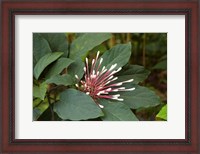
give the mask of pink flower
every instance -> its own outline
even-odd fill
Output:
[[[133,82],[134,79],[132,79],[120,82],[115,83],[111,83],[114,81],[118,79],[118,77],[114,77],[114,75],[122,69],[121,67],[116,70],[115,67],[116,69],[117,64],[112,65],[108,70],[105,66],[100,70],[102,62],[103,62],[103,58],[100,59],[99,64],[97,64],[98,59],[99,55],[100,52],[98,50],[96,58],[92,60],[92,64],[91,67],[89,67],[88,62],[88,58],[86,58],[86,61],[84,69],[84,80],[80,80],[78,76],[76,75],[75,74],[76,79],[80,82],[75,86],[84,92],[88,95],[89,95],[95,100],[99,99],[97,98],[111,99],[121,101],[123,101],[123,98],[119,98],[120,96],[120,94],[110,94],[111,92],[126,91],[131,91],[135,89],[134,87],[129,89],[127,89],[124,87],[119,87],[121,86],[125,83]],[[103,106],[97,103],[102,109],[103,107]]]

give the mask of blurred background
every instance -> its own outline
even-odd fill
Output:
[[[95,56],[97,51],[101,51],[101,53],[106,52],[104,51],[108,50],[117,44],[122,44],[126,43],[131,42],[132,46],[132,54],[129,63],[134,65],[141,65],[151,72],[149,76],[144,82],[140,83],[140,85],[147,87],[154,91],[158,96],[160,96],[162,102],[161,105],[151,108],[149,108],[134,110],[133,111],[140,120],[146,120],[144,121],[153,120],[161,120],[163,119],[156,118],[156,115],[165,104],[167,104],[167,33],[114,33],[112,34],[112,38],[108,40],[96,47],[90,52],[89,53],[89,57],[93,57]],[[68,33],[67,35],[69,43],[70,42],[71,42],[79,36],[83,34],[81,33]]]

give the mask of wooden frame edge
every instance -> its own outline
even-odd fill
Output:
[[[14,152],[16,152],[15,150],[18,149],[17,146],[24,143],[26,145],[25,141],[26,142],[30,142],[30,145],[36,145],[36,143],[33,143],[29,140],[24,140],[20,141],[14,140],[13,136],[11,136],[10,135],[9,140],[10,145],[6,146],[8,147],[3,147],[3,149],[4,150],[0,149],[1,151],[6,150],[6,151],[9,149]],[[117,145],[122,149],[124,149],[124,147],[129,147],[129,150],[126,152],[134,152],[131,150],[133,150],[130,146],[128,142],[126,143],[125,141],[125,145]],[[2,59],[1,68],[3,69],[0,69],[0,72],[2,75],[4,70],[5,72],[5,59]],[[82,149],[80,148],[90,151],[95,150],[95,147],[93,146],[89,147],[92,149],[85,148],[82,145],[78,148]],[[1,48],[4,49],[5,47],[2,42],[4,42],[3,39],[3,34],[5,34],[3,30],[2,31],[3,25],[1,29],[2,33]],[[1,100],[0,107],[3,106],[3,89],[1,88],[1,93],[0,97],[2,95]],[[194,37],[194,35],[190,36],[193,37],[190,39],[195,40],[198,36],[198,39],[200,34],[199,29],[198,32]],[[3,114],[4,116],[6,111],[3,111],[0,117],[0,122],[3,123],[4,123],[3,116]],[[106,149],[111,152],[114,152],[113,149],[110,148],[112,147],[106,146]],[[5,76],[1,75],[2,79],[0,80],[3,85],[4,83]],[[8,64],[11,68],[7,69],[9,70],[13,70],[13,69],[12,65],[9,65],[9,64],[13,62],[11,60]],[[4,131],[4,133],[7,133],[12,134],[13,132],[13,130],[9,130],[9,133],[8,131]],[[195,149],[200,148],[199,146],[195,147],[193,147],[190,152],[192,153],[192,149],[194,150]],[[193,78],[191,79],[198,80],[198,76],[193,76]],[[198,91],[198,87],[193,95],[198,95],[197,93]],[[198,61],[198,57],[197,55],[197,60],[195,60],[195,66]],[[0,138],[2,139],[4,135],[1,132],[1,134]],[[10,149],[9,146],[12,145],[14,148],[15,149]],[[191,49],[191,50],[195,50],[198,48],[196,47],[191,47],[195,49]],[[4,106],[3,109],[8,109],[9,111],[11,110]],[[11,46],[10,52],[14,51],[12,50],[13,46]],[[45,139],[44,143],[48,144],[49,146],[49,144]],[[5,21],[12,20],[12,21],[15,19],[11,18],[13,19],[8,19]],[[1,54],[3,55],[5,51],[2,50]],[[12,27],[8,27],[10,28],[9,31],[14,28]],[[8,37],[13,38],[12,34]],[[199,137],[197,142],[196,140],[195,142],[199,143]],[[14,60],[13,57],[14,59],[13,54],[11,59]],[[10,83],[9,81],[5,81],[6,83]],[[4,141],[0,143],[3,144],[4,144],[5,141]],[[102,148],[104,147],[100,145],[99,147]],[[75,148],[68,148],[72,150]],[[9,17],[11,16],[12,18],[12,12]],[[200,9],[195,11],[199,11],[200,13]],[[200,133],[197,133],[200,137]],[[7,42],[14,41],[12,40],[11,40]],[[1,26],[3,23],[3,21],[0,22],[2,23]],[[191,70],[192,72],[196,70]],[[14,116],[12,115],[10,115],[10,117]],[[195,30],[196,29],[198,29],[196,26]],[[7,37],[5,38],[9,40]],[[199,51],[199,47],[198,49],[197,51]],[[198,56],[198,52],[196,53]],[[11,77],[13,76],[11,73]],[[10,101],[8,102],[12,102],[14,101]],[[41,143],[38,144],[42,144],[42,141]],[[195,152],[199,152],[199,149],[198,151]],[[190,17],[193,18],[194,18],[195,17]],[[7,57],[8,59],[10,58],[8,57]],[[9,119],[11,120],[13,118]],[[171,150],[170,154],[172,152]],[[8,90],[10,89],[5,89]],[[10,99],[12,98],[7,98]],[[0,131],[3,132],[2,130]],[[195,19],[191,19],[193,20]],[[10,25],[12,25],[11,23]],[[200,69],[199,67],[198,69]],[[200,125],[199,123],[198,125]],[[193,127],[192,129],[194,129]],[[176,152],[178,152],[177,150]],[[199,115],[198,116],[199,118]],[[198,130],[198,127],[197,128]]]

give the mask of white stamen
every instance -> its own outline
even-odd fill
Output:
[[[111,73],[112,75],[120,71],[122,68],[121,67],[117,70],[115,70]]]
[[[103,60],[103,58],[101,58],[100,61],[100,66]]]
[[[117,77],[116,77],[112,79],[111,82],[117,80],[119,78]]]
[[[103,72],[105,68],[105,66],[103,66],[102,71]]]
[[[111,76],[107,79],[109,80],[113,78],[115,76]]]
[[[131,80],[123,81],[123,83],[126,83],[134,81],[134,79],[129,79]]]
[[[109,70],[109,71],[113,69],[114,68],[113,65],[112,65]]]
[[[88,66],[88,58],[86,56],[86,63]]]
[[[98,104],[100,108],[104,108],[104,106],[99,104]]]
[[[95,74],[95,70],[93,70],[93,76]]]
[[[86,67],[84,67],[84,72],[86,72]]]
[[[111,88],[109,88],[104,91],[111,91]]]
[[[135,90],[135,88],[132,88],[128,89],[123,90],[125,91],[131,91]]]
[[[117,89],[121,90],[124,90],[126,88],[124,87],[121,87]]]
[[[75,75],[75,78],[78,79],[79,79],[78,75]]]
[[[115,63],[113,67],[115,68],[117,65],[117,63]]]
[[[120,96],[120,94],[117,94],[112,96],[115,98],[121,97]]]
[[[118,86],[122,85],[122,82],[118,83],[114,85]]]
[[[99,54],[100,54],[100,50],[99,52],[98,50],[96,58],[98,58]]]
[[[78,84],[75,84],[76,87],[79,87]]]
[[[113,89],[115,90],[111,90],[114,92],[118,92],[118,89]]]
[[[118,72],[123,68],[121,67],[117,69],[119,70],[115,71]]]
[[[99,75],[99,71],[97,71],[97,75]]]
[[[117,72],[115,70],[111,72],[111,75],[115,74]]]
[[[89,95],[91,93],[87,92],[86,91],[86,95]]]
[[[108,69],[104,69],[101,73],[102,74],[106,72],[107,70]]]
[[[118,65],[116,64],[115,64],[111,66],[109,70],[111,71],[112,70]]]
[[[92,61],[92,66],[94,64],[95,60],[94,58]]]
[[[98,89],[104,88],[103,87],[103,86],[99,86]]]
[[[96,94],[99,96],[100,94],[104,94],[105,91],[103,90],[104,91],[100,91]]]
[[[97,93],[98,97],[100,94],[108,94],[108,92],[104,91],[100,91],[101,92]]]
[[[115,98],[110,98],[112,99],[120,101],[121,101],[125,100],[121,98],[117,98],[113,97]]]
[[[105,85],[109,84],[111,81],[109,81],[105,83]]]
[[[115,100],[122,101],[125,99],[119,98]]]
[[[98,92],[100,93],[104,93],[106,91],[103,90],[101,91]]]

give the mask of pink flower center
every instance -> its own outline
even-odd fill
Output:
[[[84,80],[80,80],[78,76],[76,74],[75,76],[79,82],[76,86],[77,87],[83,90],[86,94],[91,96],[95,100],[99,98],[110,99],[118,100],[119,101],[123,101],[123,98],[119,98],[120,96],[120,94],[114,94],[116,95],[110,94],[110,92],[127,91],[131,91],[135,89],[135,88],[126,89],[125,87],[119,87],[124,83],[133,82],[133,79],[128,80],[116,83],[112,83],[119,78],[113,76],[115,74],[121,70],[123,68],[119,67],[120,68],[116,69],[117,64],[112,65],[109,69],[105,69],[107,68],[104,66],[100,70],[103,59],[104,58],[100,58],[98,65],[97,63],[99,55],[100,52],[98,50],[96,58],[92,60],[92,64],[89,68],[88,59],[87,57],[86,60],[84,70]],[[103,106],[99,104],[98,104],[101,108]]]

